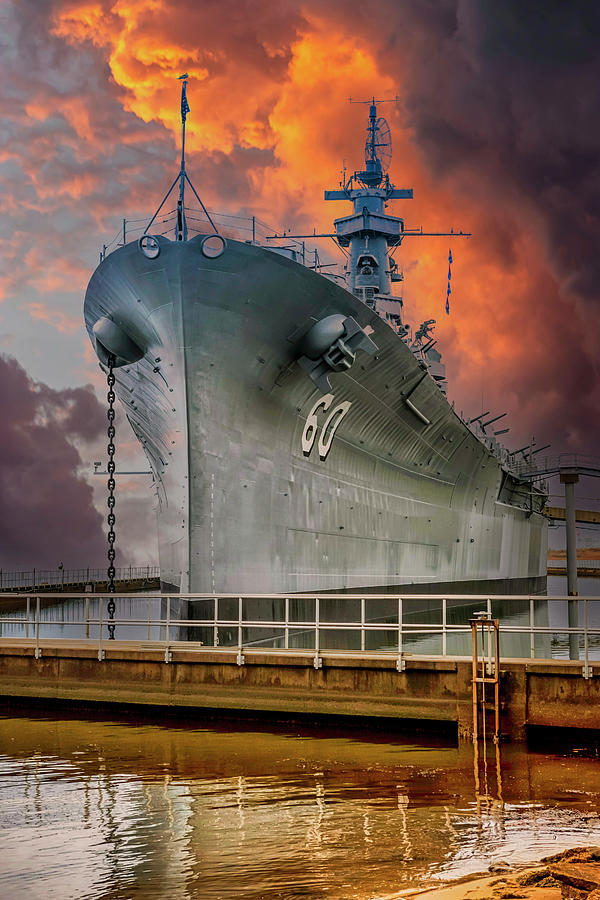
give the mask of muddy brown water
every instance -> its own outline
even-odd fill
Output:
[[[250,900],[282,898],[374,898],[441,879],[450,879],[502,861],[528,862],[570,846],[600,843],[600,762],[576,749],[568,753],[536,752],[509,745],[501,747],[501,784],[497,783],[493,747],[489,751],[488,777],[480,770],[480,790],[488,795],[476,797],[472,746],[447,739],[324,726],[264,725],[250,721],[166,723],[67,716],[58,709],[47,715],[22,710],[0,717],[0,898],[192,898]]]

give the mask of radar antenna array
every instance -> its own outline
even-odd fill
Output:
[[[367,128],[367,138],[365,148],[365,165],[370,161],[374,162],[379,161],[383,175],[387,172],[391,163],[392,153],[392,141],[390,129],[387,120],[383,117],[378,117],[372,127],[370,122]]]
[[[367,126],[367,135],[365,147],[365,171],[355,173],[356,177],[364,184],[371,187],[378,187],[385,179],[387,184],[389,181],[386,174],[390,166],[392,155],[392,144],[390,128],[386,119],[381,116],[377,117],[377,104],[384,102],[398,102],[398,96],[387,101],[378,100],[374,97],[370,100],[356,100],[349,97],[349,103],[369,104],[369,120]]]

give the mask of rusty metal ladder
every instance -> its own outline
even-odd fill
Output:
[[[499,620],[491,618],[487,611],[475,615],[469,621],[472,634],[472,678],[473,722],[474,772],[478,808],[482,802],[489,806],[496,801],[490,794],[488,784],[487,742],[488,738],[486,721],[488,706],[486,694],[486,686],[490,685],[493,689],[494,729],[492,737],[496,752],[496,771],[497,802],[503,805],[500,753],[500,659]],[[484,786],[481,791],[479,750],[480,738],[482,746]],[[478,649],[481,640],[481,657]],[[481,718],[481,730],[478,726]]]

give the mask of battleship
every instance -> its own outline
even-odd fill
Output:
[[[428,319],[412,331],[404,320],[402,299],[392,289],[403,277],[394,255],[405,240],[425,233],[406,229],[403,218],[386,213],[389,200],[411,200],[413,191],[394,187],[390,180],[391,136],[374,98],[369,104],[364,168],[340,180],[339,189],[325,191],[325,200],[349,201],[352,211],[335,221],[332,236],[346,259],[344,275],[329,274],[290,240],[236,240],[220,232],[189,179],[185,164],[185,124],[189,107],[183,80],[181,168],[169,192],[179,189],[173,237],[151,233],[154,216],[141,237],[104,254],[87,287],[84,310],[87,330],[103,370],[114,372],[116,394],[149,461],[156,492],[162,590],[189,593],[420,592],[424,593],[545,593],[547,541],[543,493],[519,477],[516,456],[500,444],[487,413],[467,421],[448,400],[445,368]],[[190,237],[185,189],[194,191],[207,225]]]

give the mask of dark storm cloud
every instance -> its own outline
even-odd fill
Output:
[[[21,0],[8,4],[0,36],[2,83],[0,98],[0,296],[5,322],[11,306],[31,315],[32,332],[40,320],[87,346],[81,314],[83,295],[103,241],[110,240],[122,217],[151,216],[179,162],[175,137],[163,120],[152,119],[152,96],[147,104],[150,115],[131,105],[135,93],[113,77],[106,40],[125,24],[128,4],[121,4],[121,17],[112,11],[114,3],[82,4],[49,0]],[[2,359],[0,396],[6,431],[0,456],[0,504],[4,524],[0,528],[0,567],[103,564],[106,558],[102,519],[93,506],[90,486],[76,473],[83,462],[76,445],[99,438],[107,421],[90,388],[56,392],[43,384],[32,385],[17,361]],[[229,70],[218,98],[204,90],[204,102],[214,110],[231,109],[231,151],[196,152],[190,140],[190,169],[206,203],[219,205],[220,195],[238,207],[250,201],[252,174],[277,165],[269,141],[268,118],[288,62],[299,16],[288,4],[270,8],[257,3],[245,21],[236,17],[240,6],[235,2],[197,5],[176,3],[152,16],[141,15],[140,28],[133,28],[121,63],[134,67],[127,77],[162,80],[152,41],[190,46],[190,59],[205,66],[212,79]],[[140,498],[129,497],[119,510],[119,544],[129,560],[140,546],[145,552],[154,530],[148,484],[139,485]],[[256,128],[267,134],[266,147],[242,146],[238,141],[235,87],[247,96]],[[162,73],[166,108],[178,115],[176,72]],[[63,383],[76,359],[54,360],[51,342],[47,343],[49,368],[60,369]],[[250,71],[262,80],[262,95],[253,99]],[[90,11],[85,27],[75,20],[83,6]],[[69,36],[58,33],[63,22],[75,22]],[[201,118],[200,96],[193,101],[196,122]],[[104,492],[96,484],[98,508],[105,506]],[[228,46],[219,45],[219,34],[229,34]],[[234,77],[240,65],[246,73],[240,81]],[[121,443],[129,432],[126,424],[120,431]],[[146,64],[135,58],[147,50]],[[86,466],[93,452],[86,446]]]
[[[591,3],[523,3],[511,0],[498,3],[479,0],[448,0],[416,3],[395,1],[386,4],[372,3],[363,6],[362,28],[368,28],[377,9],[386,8],[386,32],[376,39],[381,67],[397,74],[402,83],[403,103],[416,143],[438,177],[470,173],[472,184],[482,183],[488,196],[502,198],[509,186],[517,189],[523,203],[529,203],[543,218],[553,262],[562,276],[570,278],[570,287],[587,298],[597,300],[600,281],[600,257],[595,250],[600,208],[600,5]]]
[[[597,346],[600,335],[600,62],[600,7],[595,3],[484,2],[480,0],[393,0],[350,5],[357,31],[374,49],[381,71],[396,76],[402,104],[396,118],[412,130],[413,142],[439,191],[452,191],[475,236],[469,251],[474,264],[472,278],[481,288],[483,260],[506,272],[507,289],[498,291],[494,307],[482,306],[464,273],[463,294],[472,315],[455,345],[442,348],[457,372],[467,371],[474,385],[480,381],[469,359],[468,347],[490,345],[485,363],[492,378],[491,394],[498,405],[506,394],[522,406],[512,414],[518,429],[529,428],[554,443],[554,449],[599,452],[600,374]],[[516,290],[509,277],[517,272],[521,278]],[[336,15],[337,3],[331,3],[328,14]]]
[[[43,384],[34,384],[15,359],[0,355],[0,510],[0,565],[4,570],[23,567],[56,568],[60,562],[69,567],[101,565],[105,558],[105,541],[101,518],[93,505],[91,488],[77,473],[83,462],[73,440],[91,441],[98,437],[105,426],[106,417],[90,386],[56,392]]]
[[[458,223],[476,234],[463,254],[471,263],[456,283],[455,305],[440,347],[449,366],[451,396],[474,413],[483,369],[494,404],[510,410],[512,435],[534,431],[559,449],[596,450],[600,400],[597,343],[600,330],[598,228],[600,207],[599,6],[589,3],[518,3],[514,0],[309,0],[305,3],[174,0],[153,5],[151,13],[136,1],[26,0],[13,4],[10,25],[2,38],[5,71],[0,109],[1,251],[0,294],[65,332],[76,334],[79,301],[103,240],[112,237],[121,217],[151,214],[176,171],[178,115],[176,75],[189,67],[192,113],[188,120],[190,175],[208,206],[232,213],[252,210],[276,226],[311,222],[341,158],[354,152],[355,126],[345,98],[358,89],[364,97],[393,78],[401,101],[397,110],[388,105],[395,141],[394,180],[421,178],[414,212],[424,224]],[[419,261],[407,284],[431,285],[431,255]],[[302,173],[311,171],[320,193],[308,200]],[[343,63],[360,47],[354,72]],[[411,140],[412,155],[398,151]]]
[[[213,80],[226,68],[219,94],[205,90],[195,95],[192,126],[202,118],[202,103],[211,110],[232,111],[223,133],[230,136],[231,149],[197,153],[189,140],[189,163],[207,204],[231,200],[239,207],[251,200],[252,174],[277,165],[268,138],[268,118],[290,55],[290,44],[301,18],[289,4],[271,8],[251,3],[246,20],[235,3],[195,6],[177,2],[130,27],[127,50],[113,65],[124,67],[121,76],[136,86],[136,78],[151,79],[160,97],[152,94],[147,103],[134,96],[132,90],[114,79],[104,42],[124,24],[107,3],[90,6],[92,19],[80,23],[82,4],[53,1],[11,3],[5,42],[3,88],[0,94],[0,165],[1,209],[11,217],[0,223],[0,248],[4,261],[0,275],[0,297],[16,298],[27,309],[27,300],[40,300],[31,290],[74,289],[74,269],[78,270],[81,291],[104,238],[109,240],[120,217],[150,216],[178,163],[174,135],[151,115],[165,107],[177,118],[177,84],[172,71],[165,75],[156,59],[165,60],[153,42],[166,41],[168,46],[189,45],[190,61],[205,68]],[[238,139],[235,89],[248,99],[255,127],[266,132],[266,147],[242,146]],[[273,95],[265,100],[247,89],[248,70],[261,80],[263,92]],[[224,44],[222,27],[225,20],[234,23]],[[245,86],[235,78],[237,69],[245,69]],[[27,266],[22,264],[23,254],[29,252]],[[126,4],[121,5],[122,16],[127,16]]]
[[[0,96],[0,207],[5,215],[0,222],[0,250],[3,258],[0,273],[0,298],[15,301],[23,308],[43,295],[62,290],[83,292],[86,279],[103,238],[113,229],[117,215],[136,207],[136,200],[147,197],[149,183],[161,180],[165,164],[156,153],[156,144],[170,140],[164,128],[153,123],[143,126],[133,115],[123,115],[122,100],[124,91],[115,84],[106,61],[99,50],[84,53],[51,33],[55,3],[22,2],[12,5],[4,38],[2,84]]]
[[[464,0],[445,7],[445,17],[418,16],[431,8],[414,4],[415,26],[425,30],[425,52],[411,53],[406,73],[410,83],[408,106],[416,140],[437,172],[443,174],[470,169],[474,177],[483,179],[490,194],[501,198],[509,183],[542,218],[552,264],[574,293],[597,303],[600,283],[600,256],[596,250],[600,209],[600,6],[590,3],[522,3],[511,0],[499,3]]]
[[[278,162],[272,149],[246,148],[235,144],[229,153],[215,152],[208,158],[200,154],[190,154],[189,166],[194,175],[193,181],[211,193],[217,188],[219,200],[232,203],[235,208],[242,208],[251,203],[253,198],[250,174],[257,170],[266,171],[278,167]]]

